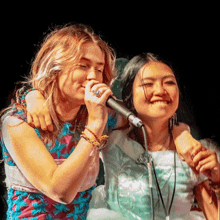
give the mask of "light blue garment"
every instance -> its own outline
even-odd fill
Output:
[[[131,220],[135,219],[143,220],[147,220],[151,219],[151,209],[150,194],[148,182],[148,169],[143,165],[136,163],[136,160],[144,151],[141,145],[127,136],[128,129],[123,131],[113,131],[110,136],[108,146],[101,152],[105,170],[105,186],[100,186],[94,190],[87,218],[88,220],[93,219],[112,219],[122,220],[126,219]],[[176,191],[171,211],[170,219],[174,220],[185,219],[190,220],[190,210],[194,200],[193,188],[206,179],[204,175],[196,176],[185,162],[181,161],[178,155],[176,155]],[[174,155],[177,151],[160,151],[156,152],[149,152],[154,162],[158,180],[165,204],[165,205],[168,210],[173,192],[174,182]],[[153,192],[154,196],[155,214],[157,220],[164,219],[166,218],[164,211],[155,186],[155,179]]]

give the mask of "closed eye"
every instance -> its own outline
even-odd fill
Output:
[[[87,68],[89,67],[85,64],[79,64],[77,65],[81,68]]]
[[[176,82],[172,81],[166,81],[165,84],[172,85],[176,85]]]
[[[152,83],[143,83],[142,86],[152,86],[154,84]]]
[[[101,69],[97,69],[95,70],[101,73],[103,73],[103,70]]]

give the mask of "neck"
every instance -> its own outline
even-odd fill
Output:
[[[61,101],[63,100],[59,100],[59,102],[55,104],[56,108],[56,112],[57,112],[61,121],[66,122],[71,121],[75,119],[79,110],[81,106],[75,106],[71,103],[67,101],[63,102]]]
[[[147,122],[143,121],[144,126],[147,134],[147,143],[149,151],[155,151],[171,149],[172,147],[172,140],[168,126],[168,122],[166,121],[154,120],[150,122],[148,120]]]

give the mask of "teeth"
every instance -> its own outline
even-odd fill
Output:
[[[155,101],[150,103],[153,103],[151,104],[160,103],[164,103],[168,104],[168,101]]]

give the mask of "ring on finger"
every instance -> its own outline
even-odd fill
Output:
[[[100,90],[97,90],[94,94],[98,97],[102,96],[99,94],[101,93]]]

